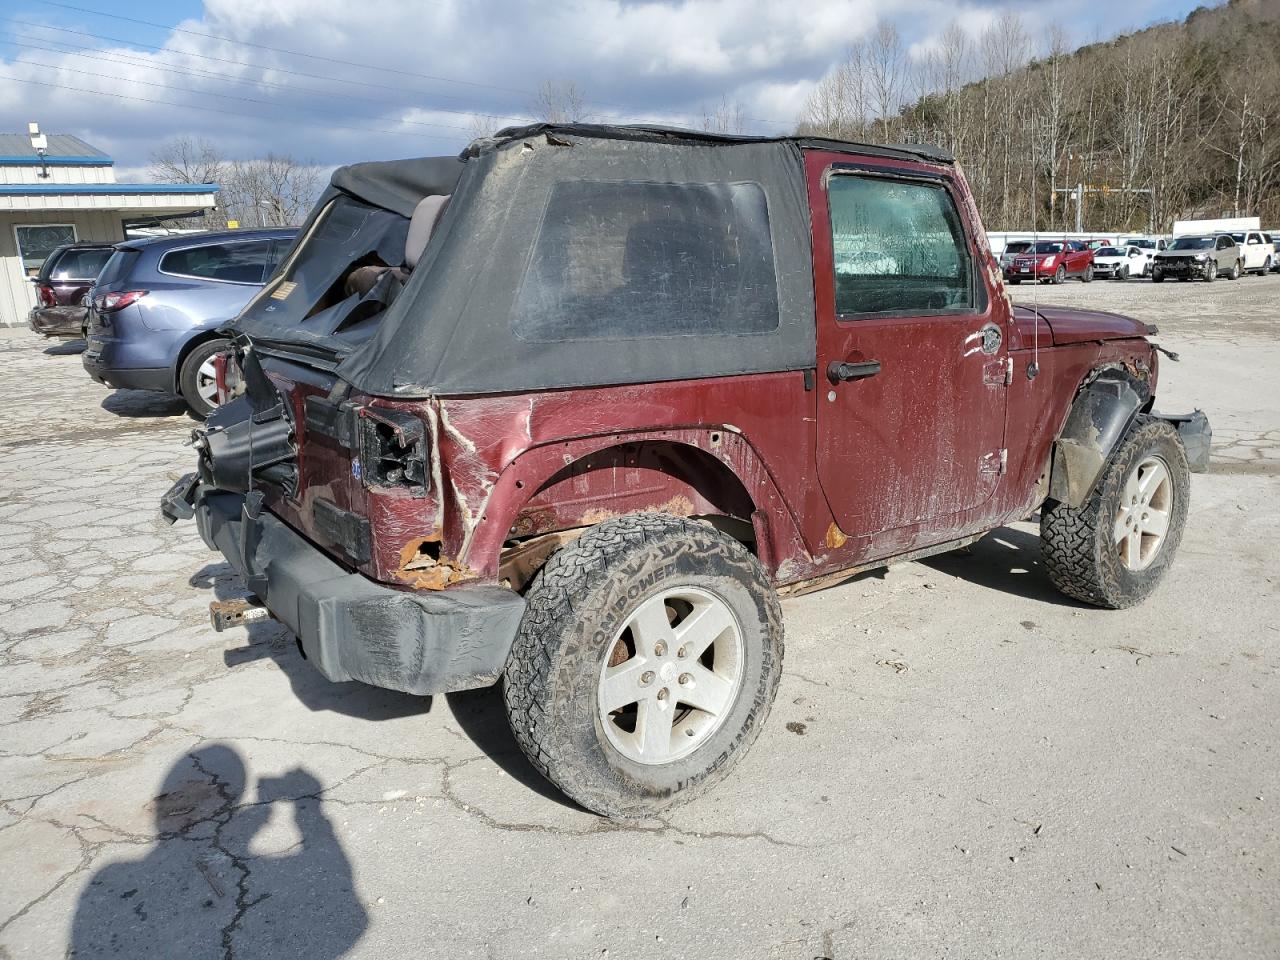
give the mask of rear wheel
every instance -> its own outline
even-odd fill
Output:
[[[203,420],[217,407],[216,374],[214,367],[214,357],[231,349],[227,340],[215,339],[198,345],[189,352],[182,364],[178,377],[179,391],[194,416]]]
[[[632,515],[601,523],[552,557],[534,581],[504,675],[504,699],[515,738],[533,765],[565,793],[586,808],[611,817],[648,817],[692,798],[724,777],[757,737],[768,714],[778,686],[783,648],[781,613],[777,597],[758,561],[738,543],[701,523],[663,515]]]
[[[1092,281],[1094,277],[1094,269],[1092,265],[1088,265],[1080,278],[1082,282],[1087,283]]]
[[[1012,285],[1019,285],[1021,282],[1020,278],[1014,276],[1008,277],[1008,283]]]
[[[1078,509],[1061,502],[1049,502],[1041,512],[1042,553],[1051,582],[1063,593],[1089,604],[1112,608],[1128,607],[1144,599],[1158,584],[1173,561],[1182,536],[1189,503],[1190,475],[1185,453],[1174,426],[1143,415],[1113,455],[1091,499]]]
[[[1227,275],[1229,280],[1236,280],[1240,277],[1242,270],[1240,261],[1238,260],[1233,263],[1231,270]],[[1216,262],[1214,265],[1216,271]]]

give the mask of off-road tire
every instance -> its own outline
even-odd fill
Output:
[[[227,340],[219,338],[207,341],[192,348],[184,359],[179,372],[178,383],[179,392],[187,405],[193,417],[201,420],[206,419],[216,406],[207,402],[199,393],[197,379],[201,365],[212,356],[230,349],[230,345]]]
[[[1114,453],[1090,499],[1080,509],[1052,500],[1041,509],[1041,550],[1046,569],[1052,584],[1065,595],[1092,605],[1114,609],[1128,607],[1141,601],[1156,587],[1176,557],[1189,506],[1190,474],[1185,452],[1175,428],[1168,422],[1141,415]],[[1165,539],[1150,566],[1136,572],[1125,567],[1113,542],[1112,530],[1125,483],[1131,472],[1152,455],[1163,459],[1173,484],[1173,504]]]
[[[504,672],[503,693],[511,728],[526,757],[546,778],[583,807],[612,818],[649,817],[689,800],[721,780],[755,740],[769,713],[779,683],[783,650],[782,614],[777,595],[759,562],[740,544],[705,524],[665,515],[637,513],[598,524],[552,557],[535,578],[526,596],[527,606]],[[713,593],[732,610],[742,628],[743,658],[738,692],[721,725],[692,753],[668,763],[645,765],[626,758],[609,743],[600,722],[596,695],[603,661],[621,624],[646,599],[680,584]]]

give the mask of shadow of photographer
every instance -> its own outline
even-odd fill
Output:
[[[303,767],[279,777],[258,779],[255,802],[244,801],[249,785],[243,760],[233,748],[215,743],[178,758],[167,775],[161,793],[147,803],[155,823],[155,841],[142,858],[111,863],[96,871],[78,902],[73,922],[69,957],[185,958],[261,958],[304,955],[311,960],[337,960],[358,942],[368,926],[368,916],[354,889],[352,867],[321,804],[322,784]],[[298,840],[276,855],[254,855],[248,850],[277,810],[287,810]]]

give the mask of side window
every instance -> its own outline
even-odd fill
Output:
[[[286,254],[292,245],[292,241],[287,239],[277,239],[272,242],[268,260],[265,269],[264,277],[269,278],[273,275]]]
[[[270,240],[236,241],[206,245],[171,251],[162,256],[159,266],[161,272],[181,276],[235,283],[260,284],[264,282],[272,245]]]
[[[841,175],[831,178],[828,191],[833,247],[836,315],[843,317],[894,316],[967,312],[974,308],[973,269],[959,215],[949,194],[942,185],[853,175]]]
[[[776,273],[766,195],[755,182],[714,182],[568,181],[552,187],[512,309],[511,326],[516,337],[527,342],[559,342],[588,338],[629,339],[676,336],[716,336],[767,333],[777,329],[779,311]]]
[[[1251,232],[1248,236],[1247,244],[1253,245],[1260,244],[1261,242],[1259,235]]]

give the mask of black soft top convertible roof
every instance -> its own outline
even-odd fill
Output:
[[[662,381],[812,368],[816,359],[810,218],[801,150],[803,146],[911,162],[950,164],[951,155],[928,146],[881,146],[805,137],[747,137],[647,126],[537,124],[510,128],[472,143],[460,156],[355,164],[338,169],[276,276],[230,326],[271,348],[333,358],[329,366],[359,390],[381,396],[465,395]],[[349,264],[378,262],[397,267],[404,257],[407,222],[423,197],[448,194],[451,199],[405,284],[379,284],[374,294],[333,302]]]
[[[504,128],[491,138],[477,140],[463,152],[462,157],[474,156],[496,145],[541,134],[564,134],[610,138],[646,139],[656,141],[713,144],[768,143],[792,142],[800,147],[863,155],[951,165],[955,157],[943,148],[927,144],[871,144],[810,135],[763,136],[717,133],[657,125],[623,125],[538,123],[529,125]]]

